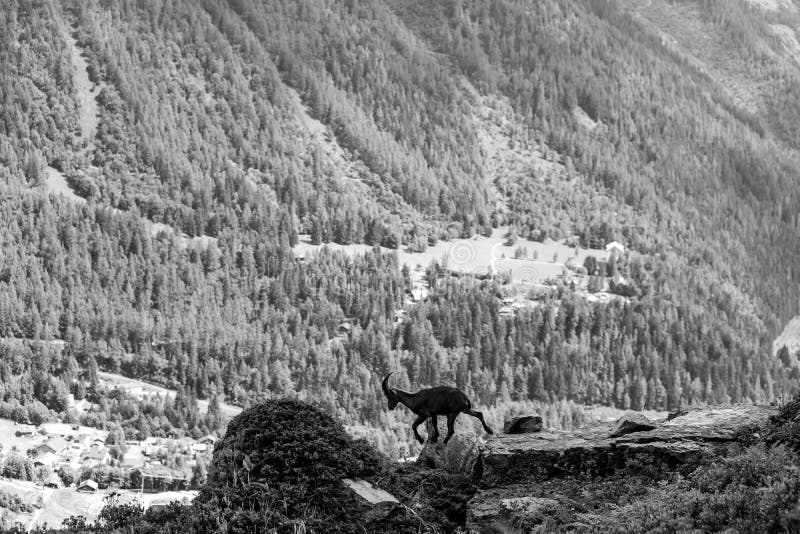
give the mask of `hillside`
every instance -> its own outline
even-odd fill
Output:
[[[674,1],[482,0],[214,1],[26,0],[0,14],[0,94],[4,112],[0,118],[0,339],[2,392],[1,415],[27,422],[73,418],[95,426],[118,425],[127,436],[199,436],[222,429],[221,403],[244,407],[277,395],[314,402],[352,428],[367,428],[370,441],[392,457],[416,453],[405,412],[387,412],[378,381],[390,370],[407,390],[445,383],[464,389],[494,420],[535,405],[560,429],[585,421],[584,404],[659,411],[703,403],[766,402],[796,388],[800,359],[774,357],[772,341],[799,309],[800,159],[796,144],[794,39],[798,12],[790,7],[771,10],[733,2]],[[99,373],[111,373],[177,392],[149,403],[105,389]],[[77,414],[67,401],[70,394],[97,407]]]

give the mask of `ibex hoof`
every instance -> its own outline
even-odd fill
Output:
[[[424,439],[422,437],[418,436],[416,436],[417,441],[421,444],[424,444]]]

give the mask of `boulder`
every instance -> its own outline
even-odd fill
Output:
[[[537,432],[541,431],[543,427],[542,417],[536,414],[531,415],[517,416],[505,422],[504,429],[504,433],[511,434],[519,434]]]
[[[383,489],[379,488],[368,482],[360,479],[353,479],[345,478],[341,481],[356,494],[368,503],[373,505],[386,502],[399,503],[398,499]]]
[[[638,412],[628,412],[618,419],[612,428],[610,434],[611,437],[617,437],[636,432],[651,430],[656,428],[656,425],[645,416]]]

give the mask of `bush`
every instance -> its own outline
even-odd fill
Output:
[[[468,477],[410,466],[399,468],[390,464],[365,442],[348,437],[339,423],[314,407],[294,400],[272,400],[244,411],[231,422],[225,435],[216,445],[206,481],[197,499],[190,505],[176,503],[143,512],[138,506],[121,504],[111,501],[104,507],[98,523],[88,527],[75,517],[73,532],[136,532],[142,534],[177,532],[188,534],[222,531],[232,534],[256,532],[289,533],[330,533],[377,532],[387,534],[455,532],[464,524],[467,502],[476,491]],[[369,516],[369,507],[343,485],[341,478],[361,478],[378,482],[416,509],[400,506],[383,516]]]
[[[797,457],[783,447],[771,448],[757,445],[747,449],[744,453],[701,467],[685,480],[653,490],[646,498],[619,509],[599,528],[611,532],[678,532],[691,531],[714,532],[726,531],[743,532],[800,532],[800,509],[797,504],[800,497],[800,473],[797,468]]]
[[[766,428],[743,428],[741,434],[744,451],[700,467],[687,478],[651,490],[646,497],[617,510],[603,521],[597,528],[617,532],[733,531],[738,532],[800,532],[800,432],[800,395],[781,408],[780,412],[770,420]]]
[[[385,460],[364,442],[349,438],[341,426],[329,416],[309,405],[293,400],[270,400],[245,411],[230,423],[225,436],[216,446],[205,485],[198,499],[202,503],[226,502],[225,509],[221,511],[230,528],[244,532],[259,525],[289,531],[300,520],[310,532],[356,532],[363,521],[364,505],[340,482],[344,478],[365,478],[376,474],[385,466]]]

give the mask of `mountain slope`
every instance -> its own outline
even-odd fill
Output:
[[[743,6],[719,3],[495,0],[430,3],[416,0],[131,2],[30,0],[0,17],[3,117],[0,121],[1,240],[0,275],[0,337],[30,339],[29,347],[5,347],[10,365],[3,369],[6,410],[34,406],[63,415],[66,393],[93,395],[98,367],[182,389],[181,402],[152,414],[123,400],[97,409],[93,423],[116,417],[130,432],[161,431],[203,433],[219,421],[192,408],[195,397],[244,405],[275,394],[313,399],[349,424],[380,427],[373,438],[391,455],[410,438],[403,414],[387,414],[379,385],[382,374],[396,370],[402,388],[454,383],[499,418],[519,403],[537,402],[565,427],[582,418],[578,403],[661,409],[702,402],[764,401],[793,389],[798,363],[773,358],[770,341],[798,308],[800,161],[789,130],[776,118],[773,86],[755,94],[755,108],[729,91],[726,77],[762,48],[765,67],[741,83],[760,90],[764,81],[792,83],[790,64],[763,24],[790,24],[794,15],[769,14],[763,23],[742,23]],[[469,238],[509,224],[512,236],[570,241],[598,258],[585,269],[528,300],[529,305],[510,314],[501,301],[514,287],[503,273],[481,280],[452,275],[438,262],[424,272],[431,298],[411,303],[412,275],[380,248],[353,257],[327,250],[301,261],[290,252],[302,233],[314,243],[365,244],[419,251],[440,239]],[[715,45],[700,53],[665,42],[665,33],[691,13]],[[81,127],[87,107],[72,38],[96,87],[97,129]],[[47,167],[58,170],[85,204],[43,194]],[[716,18],[736,20],[750,45],[728,50]],[[623,297],[607,302],[587,299],[585,286],[612,287]],[[606,263],[605,243],[623,241],[626,253]],[[63,352],[36,340],[65,339]],[[662,29],[647,17],[668,13]]]

